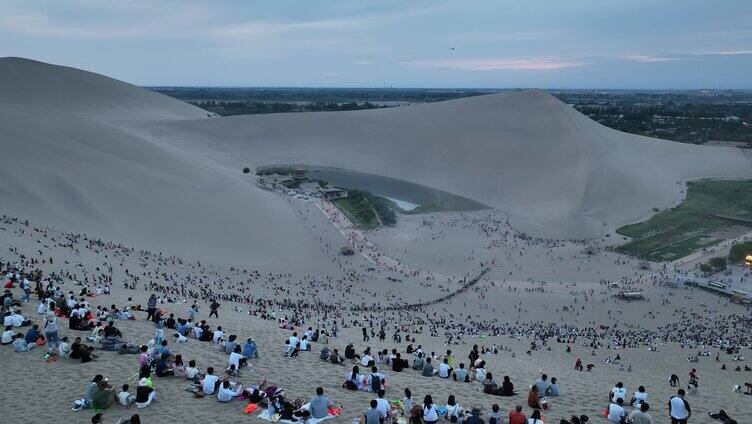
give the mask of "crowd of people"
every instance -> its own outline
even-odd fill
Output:
[[[11,345],[16,352],[46,348],[49,360],[62,359],[90,362],[109,351],[138,355],[138,372],[118,393],[99,377],[79,406],[103,411],[115,403],[145,408],[157,399],[152,377],[186,379],[186,390],[199,397],[214,396],[222,403],[238,398],[264,407],[268,413],[300,420],[308,416],[312,402],[286,401],[284,390],[265,381],[255,385],[241,383],[242,376],[259,350],[252,338],[225,333],[221,325],[209,325],[208,319],[219,320],[223,305],[239,312],[244,305],[249,315],[278,322],[280,328],[291,329],[316,321],[299,338],[296,332],[286,340],[281,354],[294,357],[314,350],[314,345],[336,337],[341,328],[362,328],[364,342],[374,337],[385,343],[388,330],[396,347],[375,352],[368,348],[356,355],[353,345],[346,346],[343,354],[327,345],[321,352],[321,360],[338,365],[353,364],[342,387],[372,393],[381,411],[388,372],[416,371],[416,378],[434,378],[452,383],[471,383],[486,395],[510,397],[527,395],[527,414],[521,404],[508,414],[500,412],[497,404],[488,415],[497,423],[541,420],[550,402],[563,395],[558,380],[544,375],[521,391],[507,374],[497,381],[480,356],[512,351],[504,346],[473,348],[466,362],[456,360],[450,348],[442,357],[413,346],[416,333],[442,338],[448,347],[464,342],[469,336],[507,336],[512,340],[531,339],[529,352],[550,349],[554,343],[566,346],[577,344],[596,350],[654,347],[660,343],[679,342],[688,347],[703,345],[720,347],[735,353],[749,345],[748,317],[731,315],[709,316],[684,316],[671,326],[655,330],[627,326],[595,325],[584,327],[561,323],[484,320],[461,315],[429,313],[430,308],[485,281],[483,271],[475,278],[458,279],[459,288],[428,302],[370,305],[298,297],[300,293],[325,292],[342,283],[336,290],[348,290],[341,279],[308,276],[299,279],[289,274],[264,274],[254,270],[218,267],[93,239],[78,234],[56,233],[23,225],[44,243],[58,245],[79,256],[84,251],[105,256],[108,260],[93,271],[81,263],[24,253],[10,247],[17,260],[0,264],[8,283],[2,298],[5,331],[1,343]],[[477,423],[484,414],[481,408],[461,409],[452,395],[443,405],[423,404],[422,412],[390,402],[386,417],[400,417],[432,423],[435,412],[445,420]],[[227,363],[216,369],[210,366],[198,370],[196,358],[185,362],[177,349],[190,338],[227,354]],[[142,305],[129,298],[127,305],[92,305],[91,298],[107,296],[120,279],[114,277],[117,266],[123,267],[122,290],[134,292],[144,289],[153,293]],[[627,414],[623,396],[614,396],[605,415],[609,418],[641,423],[649,416],[647,402],[628,403],[634,410]],[[155,331],[148,345],[129,344],[123,330],[128,321],[144,319],[152,323]],[[38,320],[30,319],[20,313],[31,300],[32,293],[36,293]],[[185,313],[163,313],[162,305],[187,305]],[[59,337],[61,323],[67,320],[69,333],[81,336]],[[135,259],[141,266],[139,270],[122,266],[126,259]],[[188,271],[185,275],[165,271],[175,264]],[[681,420],[682,406],[675,402],[676,418]],[[54,263],[61,268],[46,275],[41,269],[51,269]],[[566,418],[570,423],[583,422],[582,416]],[[207,319],[197,318],[206,307]],[[283,309],[289,316],[276,316]]]

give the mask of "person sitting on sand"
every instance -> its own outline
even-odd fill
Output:
[[[345,352],[344,354],[345,358],[351,360],[355,361],[360,359],[360,356],[356,354],[353,344],[354,343],[349,343],[345,348]]]
[[[426,358],[421,374],[422,376],[427,377],[433,377],[434,375],[434,368],[431,361],[431,358]]]
[[[445,357],[443,361],[439,366],[438,374],[440,378],[447,379],[449,378],[453,370],[453,369],[449,364],[449,358]]]
[[[624,401],[623,398],[617,397],[614,402],[610,403],[608,407],[607,414],[607,418],[610,423],[620,424],[626,416],[626,412],[623,406]]]
[[[364,424],[384,424],[384,418],[381,413],[378,409],[378,401],[374,399],[370,401],[370,408],[364,412],[363,416],[364,418]]]
[[[257,348],[256,344],[254,340],[250,338],[248,338],[246,342],[243,346],[243,348],[242,352],[243,356],[249,359],[251,359],[257,357]]]
[[[135,401],[136,396],[129,393],[129,384],[123,384],[121,392],[118,393],[117,398],[121,406],[128,407]]]
[[[484,424],[484,421],[480,418],[481,412],[480,408],[476,407],[473,407],[470,412],[465,418],[463,422],[465,424]]]
[[[548,389],[549,385],[548,378],[547,374],[542,374],[540,379],[534,383],[537,388],[538,396],[542,398],[547,394]]]
[[[229,354],[233,352],[234,352],[236,346],[238,346],[237,340],[237,336],[233,334],[229,335],[227,341],[223,342],[220,342],[220,351]]]
[[[425,363],[425,360],[422,352],[419,352],[413,362],[412,369],[418,371],[422,371],[424,367]]]
[[[497,404],[493,404],[491,408],[491,412],[488,419],[488,424],[504,424],[504,417],[500,411],[500,406]]]
[[[542,419],[540,410],[534,410],[531,415],[529,419],[528,417],[527,424],[544,424],[544,422]]]
[[[486,378],[482,383],[484,387],[483,392],[487,394],[499,396],[501,395],[501,390],[496,382],[493,377],[492,373],[488,372]]]
[[[364,352],[360,359],[360,364],[365,367],[369,367],[374,365],[375,361],[371,354],[371,350],[369,346]]]
[[[12,345],[15,352],[27,352],[37,347],[35,342],[30,343],[26,343],[25,338],[23,333],[17,333],[14,338]]]
[[[616,402],[617,399],[621,399],[623,403],[626,398],[627,392],[622,382],[620,380],[612,389],[609,397],[612,402]]]
[[[505,396],[507,397],[516,395],[516,393],[514,389],[514,385],[511,381],[510,377],[508,376],[504,376],[503,379],[501,391],[501,396]]]
[[[226,368],[225,373],[227,374],[228,378],[229,376],[238,377],[240,376],[240,370],[238,370],[234,364],[231,364]]]
[[[538,394],[538,390],[536,384],[532,385],[528,396],[528,406],[534,409],[542,409],[540,398]]]
[[[329,408],[333,407],[334,405],[324,394],[324,389],[321,387],[317,387],[316,391],[316,395],[312,397],[309,403],[309,409],[311,416],[315,419],[322,419],[327,417]]]
[[[96,385],[91,395],[92,407],[97,410],[103,410],[109,408],[115,399],[115,390],[111,387],[106,379],[102,379],[96,382]]]
[[[465,368],[465,364],[460,362],[459,367],[459,368],[454,371],[453,374],[453,378],[455,381],[466,382],[470,382],[470,378],[469,373]]]
[[[346,373],[346,381],[344,382],[342,387],[351,390],[358,390],[361,386],[363,377],[359,373],[359,366],[354,366],[351,372]]]
[[[172,361],[172,365],[173,375],[181,378],[186,376],[186,367],[183,361],[181,354],[176,354]]]
[[[447,410],[444,415],[445,419],[446,419],[453,423],[458,423],[462,410],[461,406],[457,403],[454,395],[449,395],[445,409]]]
[[[301,340],[299,344],[299,349],[302,351],[310,351],[311,349],[311,344],[309,340],[308,341],[308,336],[304,335]]]
[[[209,395],[213,394],[219,387],[220,381],[218,377],[214,375],[214,367],[208,367],[204,378],[202,382],[202,389],[204,394]]]
[[[69,338],[66,336],[62,338],[61,337],[59,344],[57,351],[58,351],[58,355],[59,357],[64,359],[68,358],[71,354],[71,346],[68,342]]]
[[[338,349],[334,349],[331,353],[328,359],[330,363],[338,365],[344,365],[345,358],[340,355],[338,351]]]
[[[233,366],[234,365],[236,369],[240,370],[239,369],[247,364],[247,360],[248,358],[244,356],[241,352],[242,350],[240,345],[235,345],[234,350],[230,354],[228,358],[228,366]]]
[[[24,339],[28,345],[30,343],[35,343],[40,333],[39,332],[39,327],[36,323],[29,328],[24,336]]]
[[[377,398],[375,399],[377,402],[377,409],[385,420],[391,417],[391,407],[388,401],[384,398],[385,394],[385,390],[379,390],[377,393]]]
[[[155,366],[154,364],[155,374],[159,377],[164,377],[173,376],[174,374],[172,367],[171,359],[172,357],[166,353],[162,353],[155,361]]]
[[[475,377],[476,381],[482,383],[485,381],[487,372],[485,369],[486,362],[481,360],[475,368]]]
[[[422,406],[423,414],[423,420],[425,424],[433,424],[437,422],[439,417],[438,413],[438,409],[434,403],[433,403],[431,395],[426,395]]]
[[[138,383],[138,385],[134,402],[137,408],[142,409],[147,407],[155,400],[156,396],[156,392],[153,388],[149,386],[149,382],[147,378],[141,378]]]
[[[217,394],[218,401],[223,402],[228,402],[232,400],[238,396],[242,393],[242,385],[238,383],[231,382],[228,380],[223,380]]]
[[[200,371],[196,368],[196,364],[195,360],[190,360],[185,370],[185,377],[190,380],[194,382],[194,383],[200,381],[202,377],[201,376]]]
[[[524,424],[527,420],[526,415],[522,412],[523,408],[522,405],[516,405],[514,410],[509,412],[509,424]]]
[[[285,356],[290,357],[296,357],[298,356],[300,351],[298,347],[293,346],[290,341],[291,340],[286,340],[283,352],[284,352]]]
[[[650,409],[648,403],[644,402],[641,402],[638,404],[639,408],[630,413],[627,418],[627,423],[632,424],[653,424],[653,420],[651,415],[646,412]]]
[[[632,399],[630,403],[634,409],[639,409],[639,404],[646,401],[648,396],[648,395],[644,386],[639,386],[637,391],[634,394]]]
[[[557,378],[553,377],[551,380],[546,393],[547,396],[555,397],[559,397],[560,395],[560,387],[559,387]]]
[[[0,339],[0,344],[3,345],[9,345],[13,343],[14,337],[16,333],[13,330],[12,326],[6,326],[1,338]]]
[[[140,416],[137,414],[133,414],[130,418],[120,423],[121,424],[141,424]]]

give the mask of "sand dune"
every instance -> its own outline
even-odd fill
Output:
[[[636,220],[650,213],[652,206],[665,207],[681,197],[683,186],[676,182],[701,177],[735,177],[752,175],[752,165],[737,149],[695,146],[621,133],[599,125],[550,95],[537,91],[515,92],[380,110],[247,116],[155,124],[149,128],[156,135],[198,155],[223,155],[230,166],[299,163],[338,167],[398,178],[449,191],[510,212],[514,223],[524,230],[543,236],[582,237],[597,235],[622,223]]]
[[[82,115],[95,120],[113,120],[117,121],[132,120],[180,119],[208,117],[208,112],[180,101],[101,75],[68,67],[53,65],[22,58],[5,57],[0,59],[0,103],[26,106],[68,115]]]
[[[4,198],[1,211],[73,230],[134,243],[144,248],[170,250],[182,255],[229,263],[252,262],[277,269],[294,267],[319,269],[327,263],[314,247],[312,236],[304,230],[285,200],[254,188],[235,171],[231,176],[197,158],[182,153],[139,130],[132,122],[156,119],[170,119],[207,116],[202,110],[167,97],[101,76],[26,60],[6,59],[0,61],[0,138],[5,164],[0,170],[0,194]]]
[[[681,198],[681,180],[707,176],[751,176],[752,163],[732,148],[694,146],[622,134],[599,125],[549,95],[538,91],[525,91],[380,110],[208,118],[206,112],[176,100],[96,74],[23,59],[0,59],[0,140],[4,151],[24,162],[0,169],[3,212],[156,249],[176,249],[178,254],[228,261],[252,260],[259,264],[324,268],[331,264],[313,249],[313,236],[303,228],[285,200],[253,187],[252,177],[239,173],[240,167],[292,163],[332,166],[395,177],[456,193],[509,212],[517,227],[542,236],[587,237],[648,215],[653,206],[663,207]]]

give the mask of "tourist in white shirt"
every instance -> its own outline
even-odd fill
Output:
[[[677,395],[670,398],[669,404],[669,411],[672,423],[673,424],[685,424],[691,415],[691,409],[687,401],[684,399],[685,393],[684,389],[679,389]]]
[[[648,395],[645,390],[644,386],[639,386],[637,391],[634,394],[631,404],[635,409],[639,409],[640,407],[640,403],[646,402]]]
[[[626,396],[627,392],[625,388],[624,387],[622,382],[618,382],[615,387],[612,388],[610,397],[612,402],[616,402],[617,400],[618,399],[622,399],[620,400],[625,401]]]
[[[374,361],[374,359],[371,355],[370,347],[369,349],[368,347],[361,358],[361,365],[364,366],[371,366]]]
[[[222,326],[218,326],[216,331],[214,332],[213,337],[213,342],[218,345],[221,339],[225,334],[222,330]]]
[[[292,336],[289,339],[290,344],[293,348],[298,347],[300,340],[298,337],[297,332],[294,332]]]
[[[376,409],[380,412],[383,418],[387,418],[391,409],[389,402],[384,398],[385,392],[384,390],[380,390],[377,394],[377,405]]]
[[[0,344],[4,345],[8,345],[12,343],[13,341],[13,337],[15,334],[12,329],[12,326],[6,326],[4,331],[0,340]]]
[[[203,391],[206,395],[210,395],[214,393],[218,383],[219,379],[217,376],[213,375],[214,370],[213,367],[209,367],[202,383],[202,387]]]
[[[448,364],[448,359],[444,358],[443,362],[439,366],[439,372],[438,374],[440,378],[445,378],[443,379],[449,378],[453,370]]]
[[[185,372],[186,376],[186,378],[195,382],[199,381],[200,379],[200,373],[198,369],[196,368],[196,364],[195,360],[190,360]]]
[[[461,408],[459,404],[457,403],[454,395],[449,395],[447,402],[446,409],[446,413],[445,418],[453,422],[458,422],[460,414]]]
[[[310,343],[308,340],[307,336],[303,336],[302,340],[300,342],[300,347],[299,347],[301,351],[309,351],[310,349]]]
[[[622,422],[622,418],[626,417],[626,412],[622,406],[624,402],[623,398],[615,398],[615,403],[609,404],[608,411],[607,419],[612,423],[618,424]]]
[[[238,370],[240,369],[241,365],[245,365],[246,357],[242,355],[241,351],[242,349],[240,345],[236,345],[234,351],[229,355],[228,364],[231,365],[235,365],[235,369]]]
[[[426,424],[432,424],[437,422],[439,418],[437,408],[435,404],[433,403],[431,395],[426,395],[422,407],[423,419]]]
[[[226,380],[221,383],[217,396],[219,402],[228,402],[232,400],[239,395],[242,391],[242,385],[238,383],[238,384]]]
[[[132,395],[128,392],[129,388],[129,384],[124,384],[122,387],[122,391],[118,393],[117,397],[119,403],[123,406],[127,407],[131,405],[134,401],[136,396]]]

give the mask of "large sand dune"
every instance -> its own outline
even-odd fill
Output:
[[[681,180],[706,176],[752,176],[752,166],[742,154],[731,148],[693,146],[628,135],[598,125],[546,93],[526,91],[380,110],[208,118],[205,110],[93,73],[21,59],[0,59],[0,139],[5,165],[0,168],[2,207],[0,211],[149,248],[165,249],[180,254],[230,261],[250,261],[262,265],[323,269],[328,263],[314,246],[315,240],[284,200],[254,187],[250,176],[240,174],[240,166],[297,163],[338,167],[399,178],[452,192],[509,211],[517,226],[541,236],[587,237],[647,215],[653,206],[663,207],[681,198]]]
[[[623,223],[638,220],[650,214],[653,207],[665,207],[681,199],[684,188],[682,181],[702,177],[752,177],[752,165],[739,149],[697,146],[642,137],[615,131],[594,122],[552,96],[539,91],[521,91],[381,110],[242,116],[211,120],[196,120],[159,124],[151,127],[154,133],[198,154],[207,152],[232,166],[298,163],[338,167],[403,179],[455,193],[510,212],[516,226],[537,235],[581,238],[598,235]]]
[[[18,59],[2,59],[0,64],[0,144],[4,163],[0,170],[0,212],[132,244],[136,246],[222,262],[251,263],[278,269],[321,269],[327,262],[285,200],[254,188],[235,171],[230,175],[203,161],[185,154],[140,131],[134,123],[157,119],[178,119],[206,117],[205,111],[150,91],[86,72]]]

